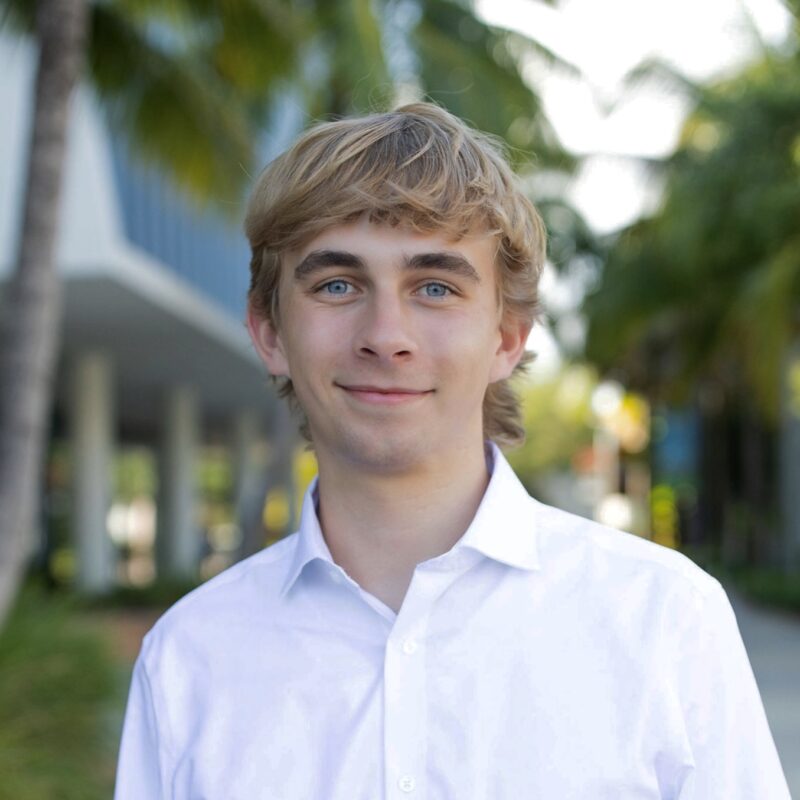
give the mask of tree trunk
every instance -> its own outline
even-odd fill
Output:
[[[748,518],[747,562],[751,565],[764,567],[770,564],[772,543],[774,538],[773,521],[774,496],[771,489],[774,484],[774,477],[770,472],[771,461],[769,457],[769,431],[758,410],[745,394],[743,389],[741,406],[742,424],[740,433],[742,494]]]
[[[27,566],[34,540],[44,447],[49,428],[53,377],[61,312],[61,293],[55,258],[71,96],[83,67],[88,13],[86,0],[39,0],[36,26],[39,50],[21,232],[15,270],[6,290],[0,330],[0,627],[6,619]]]
[[[698,498],[697,521],[702,531],[703,542],[713,559],[724,559],[726,512],[729,455],[727,445],[725,400],[721,388],[710,382],[701,386],[698,396],[698,405],[700,416],[700,447],[698,469]]]
[[[781,566],[785,572],[800,575],[800,507],[797,502],[800,491],[800,334],[795,332],[790,346],[786,352],[782,372],[779,442],[779,460],[781,531]]]

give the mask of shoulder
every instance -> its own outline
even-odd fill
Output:
[[[616,529],[532,499],[542,562],[557,568],[574,569],[584,581],[595,582],[600,590],[614,586],[620,592],[630,591],[637,587],[665,593],[680,592],[699,602],[701,598],[718,592],[721,588],[718,581],[684,554],[634,534]]]
[[[536,526],[539,543],[542,582],[551,606],[560,609],[552,613],[563,616],[565,628],[592,637],[601,631],[606,647],[651,669],[655,663],[673,664],[682,657],[696,664],[696,657],[687,655],[697,643],[714,631],[723,629],[734,635],[735,621],[726,593],[719,581],[682,553],[643,538],[535,501]]]
[[[290,564],[298,534],[294,533],[228,568],[185,595],[165,612],[145,636],[142,651],[145,662],[156,651],[175,645],[187,650],[197,646],[222,642],[234,632],[245,630],[257,621],[265,619],[278,602],[280,589]]]

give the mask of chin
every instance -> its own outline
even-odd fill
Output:
[[[332,450],[337,460],[347,461],[355,466],[369,470],[374,473],[385,474],[395,474],[408,471],[418,466],[425,461],[433,449],[431,437],[426,437],[417,431],[397,433],[385,431],[369,434],[352,432],[338,441]]]

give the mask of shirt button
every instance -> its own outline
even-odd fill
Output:
[[[398,786],[400,790],[406,793],[409,793],[415,790],[416,784],[415,779],[409,775],[403,775],[398,781]]]
[[[403,652],[408,655],[413,654],[417,650],[418,646],[417,642],[412,638],[408,638],[403,642],[402,647]]]

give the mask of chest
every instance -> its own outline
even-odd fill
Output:
[[[644,631],[634,632],[641,639],[638,652],[629,638],[632,630],[602,624],[602,619],[563,608],[549,614],[499,615],[486,608],[464,609],[465,614],[399,621],[389,630],[339,623],[322,615],[304,627],[253,634],[249,646],[234,657],[218,652],[192,688],[183,707],[172,709],[177,748],[173,782],[175,800],[283,798],[414,798],[558,798],[562,800],[655,800],[666,797],[671,774],[687,759],[680,714],[663,682]]]

